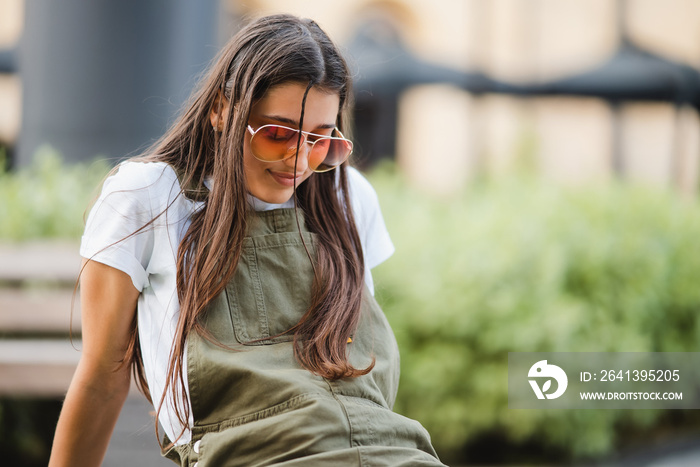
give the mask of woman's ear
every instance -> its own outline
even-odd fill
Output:
[[[229,110],[229,102],[220,92],[216,98],[210,112],[210,120],[212,127],[214,131],[221,132],[226,124],[226,120]]]

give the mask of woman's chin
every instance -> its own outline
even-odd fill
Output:
[[[267,191],[263,192],[251,192],[252,195],[259,200],[271,204],[283,204],[292,199],[293,193],[293,188],[288,190],[274,190],[274,192]]]

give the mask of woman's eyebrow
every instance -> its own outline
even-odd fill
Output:
[[[282,123],[298,128],[299,126],[298,121],[296,120],[281,116],[275,115],[262,115],[263,119],[276,121]],[[316,129],[333,129],[336,127],[335,123],[326,123],[328,124],[323,124],[316,127]]]

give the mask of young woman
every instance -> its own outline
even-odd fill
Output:
[[[441,465],[422,425],[392,412],[399,375],[399,354],[392,331],[373,297],[371,270],[394,252],[372,187],[347,161],[353,144],[344,137],[351,83],[346,64],[329,38],[313,21],[280,15],[259,19],[242,30],[224,48],[181,117],[147,156],[122,163],[105,182],[102,193],[89,215],[80,253],[85,259],[81,279],[83,353],[59,419],[50,466],[100,465],[130,384],[130,368],[155,407],[164,433],[163,454],[183,466],[319,465]]]

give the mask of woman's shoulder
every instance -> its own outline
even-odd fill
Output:
[[[350,194],[354,203],[359,203],[360,205],[364,205],[368,204],[373,205],[378,203],[377,194],[370,182],[367,179],[359,170],[353,167],[348,167],[348,183]]]
[[[385,260],[393,253],[394,249],[383,218],[377,193],[371,184],[360,171],[351,167],[348,171],[348,181],[352,207],[358,231],[364,250],[367,266],[371,269]]]
[[[175,170],[168,164],[164,162],[154,162],[134,160],[128,160],[118,165],[110,176],[105,180],[102,190],[102,197],[128,198],[133,201],[156,208],[169,205],[180,193],[180,185]]]
[[[130,189],[135,190],[149,188],[171,187],[174,183],[179,185],[175,171],[170,165],[164,162],[156,162],[133,160],[128,160],[119,164],[115,169],[114,173],[107,178],[105,184],[118,186],[122,189]]]

